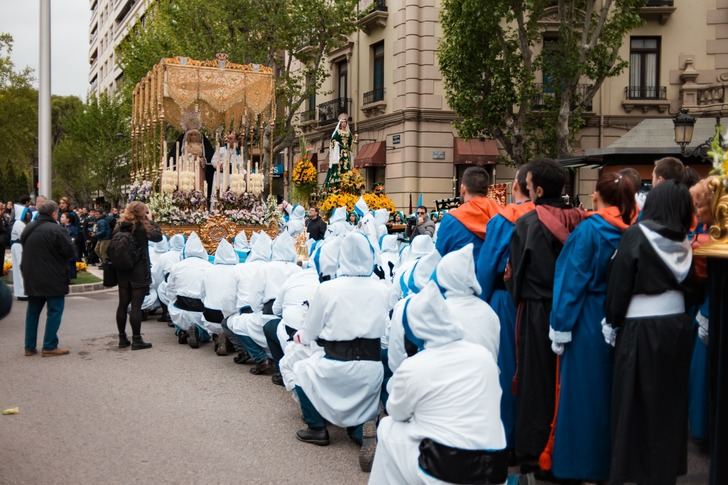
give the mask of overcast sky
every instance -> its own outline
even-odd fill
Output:
[[[76,95],[85,100],[87,94],[89,66],[88,60],[89,54],[88,32],[90,16],[89,0],[51,0],[52,9],[51,26],[52,31],[51,46],[52,53],[51,82],[52,94],[65,95]],[[34,69],[37,78],[39,38],[39,0],[0,0],[0,32],[9,32],[14,38],[13,60],[17,68],[28,66]]]

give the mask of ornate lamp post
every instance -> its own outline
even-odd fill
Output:
[[[682,108],[673,120],[674,126],[674,130],[675,142],[680,146],[682,154],[685,154],[686,147],[691,143],[693,135],[696,119],[688,113],[687,108]]]

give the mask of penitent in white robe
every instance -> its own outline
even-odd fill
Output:
[[[22,298],[26,297],[23,279],[20,266],[21,265],[23,250],[22,246],[19,242],[15,242],[11,247],[11,256],[14,296],[17,298]],[[11,241],[18,241],[27,224],[17,219],[12,226],[11,235]]]

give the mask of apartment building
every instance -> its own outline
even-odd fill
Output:
[[[452,126],[456,116],[447,103],[436,53],[442,30],[439,22],[441,0],[362,0],[359,28],[342,48],[329,53],[330,76],[316,95],[309,98],[299,114],[299,124],[322,180],[328,167],[328,141],[339,113],[346,110],[360,142],[354,149],[354,164],[365,173],[368,188],[381,181],[397,206],[408,209],[411,198],[423,193],[426,204],[456,194],[463,171],[470,165],[483,165],[497,182],[511,182],[514,169],[495,163],[500,149],[494,140],[466,140],[459,138]],[[728,82],[728,0],[649,0],[641,12],[646,23],[626,36],[620,54],[631,62],[621,75],[608,79],[594,99],[583,130],[575,137],[576,158],[562,163],[571,168],[569,190],[588,207],[600,166],[637,166],[646,182],[650,177],[652,162],[663,155],[682,155],[673,138],[672,119],[683,105],[697,116],[712,116],[728,108],[724,87]],[[713,120],[699,119],[695,129],[694,146],[713,133]],[[545,43],[558,25],[553,9],[547,10],[542,20]],[[707,166],[689,152],[682,158],[706,174]],[[296,149],[290,162],[297,160]]]
[[[153,0],[90,0],[90,7],[92,14],[89,29],[89,78],[88,95],[105,93],[110,94],[114,92],[122,78],[123,72],[116,63],[115,54],[115,49],[125,38],[134,24],[138,21],[143,21],[145,11]]]

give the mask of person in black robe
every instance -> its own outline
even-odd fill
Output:
[[[675,181],[665,181],[651,191],[647,197],[641,222],[625,231],[612,263],[606,298],[605,338],[616,347],[612,396],[612,457],[609,483],[636,482],[642,484],[674,484],[677,476],[685,474],[687,469],[688,391],[689,373],[694,333],[692,320],[684,310],[691,303],[699,301],[699,292],[693,288],[692,271],[692,250],[687,237],[693,218],[692,201],[687,187]]]
[[[535,201],[536,209],[523,216],[517,221],[510,245],[511,281],[509,285],[517,309],[516,320],[516,370],[511,391],[518,396],[515,432],[515,452],[526,461],[537,459],[546,446],[555,407],[556,357],[552,351],[549,335],[549,326],[556,261],[567,238],[583,217],[583,211],[568,206],[561,196],[567,175],[556,161],[545,159],[535,161],[529,164],[526,178],[531,200]]]

